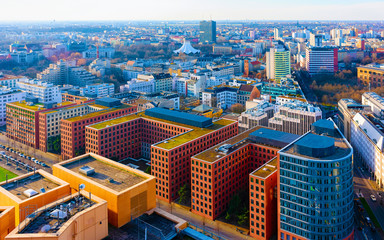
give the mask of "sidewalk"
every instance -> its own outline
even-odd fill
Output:
[[[237,239],[254,239],[247,235],[242,234],[236,230],[236,226],[234,226],[218,221],[213,221],[202,217],[191,212],[184,207],[180,206],[176,204],[170,204],[160,200],[157,200],[157,207],[168,212],[204,229],[221,237],[228,240]]]

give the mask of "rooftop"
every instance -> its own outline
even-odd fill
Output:
[[[87,126],[88,127],[99,130],[102,129],[127,122],[136,119],[142,118],[170,124],[175,125],[189,129],[190,131],[184,133],[170,138],[164,141],[154,144],[158,147],[166,149],[171,149],[180,145],[188,142],[209,133],[234,123],[237,122],[232,120],[224,119],[220,119],[216,121],[211,125],[204,128],[196,127],[186,124],[179,123],[154,117],[149,116],[142,112],[132,114],[125,116],[109,120],[91,125]]]
[[[38,103],[34,104],[30,104],[25,101],[20,101],[22,102],[18,102],[8,103],[8,105],[19,107],[33,111],[46,110],[44,107],[44,104]]]
[[[334,136],[332,137],[324,135],[328,133],[326,132],[323,133],[325,134],[315,133],[315,131],[326,131],[326,129],[313,130],[305,134],[301,137],[285,148],[280,151],[280,153],[286,153],[308,159],[317,160],[334,160],[342,158],[348,156],[352,151],[348,144],[346,140],[334,126],[335,131],[333,132]],[[318,125],[324,126],[324,122]]]
[[[123,104],[117,107],[109,108],[105,108],[104,106],[104,110],[93,112],[81,116],[77,116],[72,118],[65,119],[72,122],[73,122],[98,116],[109,113],[112,113],[119,110],[126,108],[130,108],[131,106],[132,105]],[[103,107],[103,106],[95,104],[95,106]]]
[[[52,180],[48,179],[39,173],[37,173],[33,175],[29,175],[23,178],[19,178],[13,181],[6,183],[3,182],[4,184],[0,186],[21,200],[24,200],[29,198],[28,196],[24,195],[24,191],[31,189],[40,194],[43,188],[47,191],[48,191],[55,188],[59,186],[59,184],[52,181]]]
[[[66,227],[67,222],[72,221],[72,219],[76,214],[77,216],[97,204],[93,199],[102,200],[92,195],[92,200],[90,200],[84,195],[84,192],[82,192],[81,196],[75,195],[69,196],[59,202],[55,202],[48,205],[43,208],[41,208],[30,215],[30,218],[25,219],[25,226],[15,234],[26,234],[30,233],[34,234],[39,233],[43,234],[56,233],[62,229]]]
[[[97,159],[89,155],[76,161],[72,161],[62,166],[68,169],[102,185],[109,188],[119,192],[124,190],[146,180],[144,177],[138,175],[133,172],[129,172],[129,170],[124,168],[120,168],[111,164],[100,159]],[[86,175],[82,173],[81,168],[86,167],[95,169],[95,173],[90,175]]]
[[[251,175],[262,178],[266,178],[267,177],[274,172],[277,171],[277,166],[278,162],[277,157],[275,157],[268,162],[261,166],[253,172],[252,171]]]

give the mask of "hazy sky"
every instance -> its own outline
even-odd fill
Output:
[[[198,20],[202,19],[227,20],[349,20],[383,20],[384,0],[262,0],[0,0],[0,21],[9,20],[13,21],[22,20]]]

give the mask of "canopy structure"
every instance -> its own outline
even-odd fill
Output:
[[[200,50],[198,50],[192,47],[190,43],[190,41],[188,41],[184,40],[184,45],[183,43],[182,47],[177,50],[174,51],[174,53],[178,53],[191,54],[200,53]]]

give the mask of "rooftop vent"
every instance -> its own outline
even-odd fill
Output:
[[[87,176],[91,176],[91,175],[95,174],[95,172],[94,168],[88,166],[85,166],[81,167],[79,171],[81,171],[79,172]]]
[[[26,197],[30,198],[38,194],[38,192],[32,189],[28,189],[23,192],[23,193]]]

